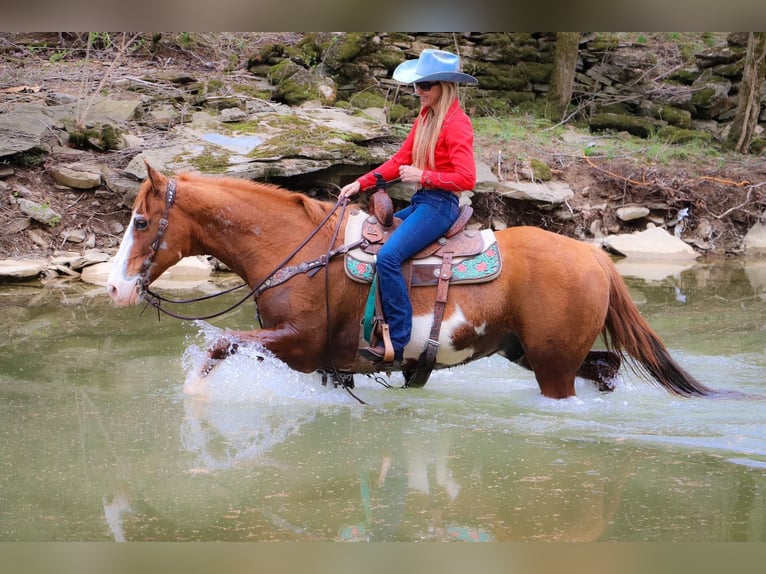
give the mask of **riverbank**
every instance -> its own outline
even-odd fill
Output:
[[[659,138],[639,138],[623,133],[591,133],[578,125],[554,126],[524,111],[503,117],[475,117],[475,151],[482,173],[482,185],[465,198],[474,205],[474,225],[498,229],[513,225],[533,225],[586,241],[604,242],[610,237],[634,234],[653,227],[693,251],[692,257],[744,255],[748,250],[746,238],[758,224],[766,207],[766,164],[762,156],[723,154],[711,143],[671,144]],[[125,144],[118,150],[99,149],[96,141],[87,150],[75,149],[50,129],[45,151],[6,158],[0,166],[0,258],[8,261],[33,260],[41,267],[31,276],[76,278],[84,268],[104,262],[115,252],[130,216],[130,204],[141,179],[127,172],[132,161],[166,145],[186,123],[179,115],[192,94],[198,103],[204,100],[183,87],[190,79],[207,86],[229,82],[230,90],[240,89],[247,72],[227,69],[224,53],[202,55],[180,49],[165,59],[132,57],[112,73],[108,89],[109,101],[134,100],[139,85],[151,92],[142,99],[142,114],[122,122]],[[13,59],[2,75],[3,106],[38,106],[84,96],[83,83],[105,76],[109,60],[37,59],[33,70],[20,59]],[[332,200],[332,188],[300,189],[309,177],[281,178],[288,187]],[[199,105],[210,108],[221,96],[209,96]],[[563,194],[551,200],[549,190],[564,190]],[[395,146],[397,130],[392,130],[388,140]],[[173,78],[162,84],[157,77]]]

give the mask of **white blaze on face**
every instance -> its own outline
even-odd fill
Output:
[[[467,321],[458,305],[455,310],[451,316],[443,318],[439,338],[439,347],[436,360],[439,364],[452,365],[463,362],[473,354],[473,348],[458,350],[452,346],[452,335],[457,329],[466,325]],[[429,337],[433,321],[433,314],[413,317],[411,338],[404,352],[405,357],[419,357]]]
[[[127,276],[127,268],[129,257],[133,244],[133,217],[131,217],[131,221],[124,235],[118,251],[112,261],[112,266],[107,283],[107,291],[114,303],[120,306],[127,306],[138,302],[138,294],[137,287],[138,275]]]

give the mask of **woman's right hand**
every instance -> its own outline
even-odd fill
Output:
[[[348,198],[360,192],[361,187],[359,181],[356,180],[343,187],[340,191],[339,198]]]

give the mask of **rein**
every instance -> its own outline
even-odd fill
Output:
[[[299,273],[309,273],[313,276],[319,268],[328,264],[329,260],[362,244],[364,240],[341,246],[314,260],[287,267],[288,262],[296,256],[300,251],[320,230],[341,205],[344,209],[348,199],[340,199],[311,233],[280,263],[262,281],[236,302],[223,310],[206,315],[194,316],[181,315],[163,307],[161,303],[180,304],[193,303],[218,297],[246,287],[244,283],[220,292],[195,298],[180,300],[169,299],[149,289],[149,281],[148,272],[168,225],[169,212],[175,201],[176,191],[176,180],[170,179],[167,187],[165,209],[159,224],[158,232],[142,265],[137,286],[144,301],[161,313],[180,320],[194,321],[215,318],[232,311],[244,303],[251,297],[257,298],[267,289],[282,284]],[[337,235],[337,228],[333,240]],[[260,323],[260,314],[257,318]]]

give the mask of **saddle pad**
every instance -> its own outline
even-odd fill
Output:
[[[451,283],[474,283],[490,281],[500,274],[502,266],[499,250],[493,231],[489,229],[480,231],[483,244],[481,251],[477,255],[453,258]],[[345,269],[348,276],[357,282],[371,283],[375,273],[375,256],[360,249],[353,249],[345,255]],[[442,257],[431,256],[422,259],[412,260],[412,286],[437,284],[441,269]],[[350,243],[359,239],[364,220],[369,216],[362,212],[352,212],[349,216],[345,232],[345,242]]]

